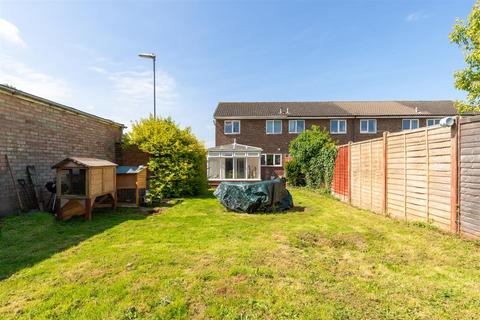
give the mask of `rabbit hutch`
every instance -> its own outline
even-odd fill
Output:
[[[118,203],[122,205],[134,205],[139,206],[144,203],[144,199],[146,191],[147,185],[147,170],[145,166],[141,165],[139,166],[119,166],[116,171],[117,177],[117,191]]]
[[[116,208],[116,164],[106,160],[91,158],[68,157],[51,168],[56,170],[57,199],[55,212],[58,219],[63,220],[67,220],[74,216],[83,215],[87,220],[91,220],[92,211],[96,203],[95,201],[99,202],[110,201],[112,208]]]

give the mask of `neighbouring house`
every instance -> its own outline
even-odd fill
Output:
[[[41,189],[45,192],[44,184],[55,179],[55,171],[50,167],[64,159],[73,156],[77,157],[98,158],[118,163],[119,144],[121,140],[123,125],[70,107],[16,89],[8,86],[0,85],[0,184],[2,188],[0,195],[0,214],[14,213],[18,207],[18,203],[9,171],[6,166],[5,153],[9,156],[14,175],[16,180],[28,181],[26,166],[35,166]],[[25,193],[21,186],[15,181],[22,197]],[[49,194],[45,193],[43,198],[47,198]]]
[[[438,124],[441,118],[448,116],[456,116],[457,112],[452,101],[441,100],[439,101],[349,101],[327,102],[223,102],[219,103],[214,114],[215,124],[215,147],[208,150],[208,174],[211,182],[226,181],[248,181],[283,176],[285,162],[288,157],[289,143],[300,133],[314,125],[329,131],[332,137],[338,144],[342,144],[370,139],[382,136],[383,132],[394,132]],[[249,175],[251,164],[256,162],[254,154],[258,154],[260,166],[260,177]]]

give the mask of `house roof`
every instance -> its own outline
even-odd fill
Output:
[[[9,86],[0,84],[0,92],[8,93],[13,96],[17,96],[26,100],[34,101],[54,108],[61,109],[76,114],[88,117],[97,121],[115,126],[124,128],[124,125],[86,112],[49,100],[26,92],[17,89]]]
[[[373,116],[377,117],[388,116],[452,116],[458,113],[452,100],[439,100],[437,101],[336,101],[314,102],[220,102],[218,105],[214,114],[214,118],[277,118],[300,117],[342,117],[365,116]]]
[[[263,150],[261,149],[262,148],[245,145],[235,143],[224,145],[223,145],[212,147],[208,149],[208,152],[229,151],[251,152],[260,152]]]
[[[116,169],[116,173],[119,174],[136,174],[146,169],[146,167],[142,165],[138,165],[140,166],[118,166]]]
[[[93,158],[72,157],[69,157],[52,166],[52,169],[60,167],[69,162],[72,162],[79,165],[86,167],[103,167],[112,166],[116,166],[118,165],[114,163],[106,160]]]

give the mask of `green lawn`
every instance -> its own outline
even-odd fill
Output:
[[[123,210],[119,213],[95,212],[91,223],[79,219],[59,223],[46,214],[4,218],[1,223],[0,250],[0,318],[107,319],[168,318],[265,319],[395,319],[478,318],[480,307],[480,247],[478,242],[467,241],[440,232],[424,225],[406,224],[351,207],[333,199],[306,190],[292,190],[297,210],[283,214],[246,215],[226,212],[212,196],[188,199],[156,215],[147,216]]]

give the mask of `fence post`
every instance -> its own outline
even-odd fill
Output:
[[[455,233],[458,232],[457,223],[457,219],[458,189],[458,143],[457,126],[459,126],[459,122],[457,117],[455,125],[451,127],[452,134],[451,145],[451,191],[450,189],[451,197],[451,209],[450,226],[450,230]]]
[[[351,164],[351,149],[352,143],[350,140],[348,143],[348,181],[348,203],[351,204],[351,175],[352,177],[351,171],[352,173]]]
[[[382,163],[383,169],[383,184],[382,189],[383,187],[382,207],[382,211],[384,215],[387,215],[387,146],[388,132],[384,132],[383,135],[383,165]]]
[[[427,223],[431,222],[430,221],[429,214],[430,194],[430,176],[429,178],[430,172],[430,165],[429,144],[429,131],[428,126],[425,130],[425,140],[426,146],[425,144],[426,154],[426,209],[425,207],[426,213],[425,211]]]
[[[406,133],[403,133],[403,138],[404,158],[404,205],[404,215],[405,221],[408,221],[407,216],[407,171],[407,156],[406,137]]]

